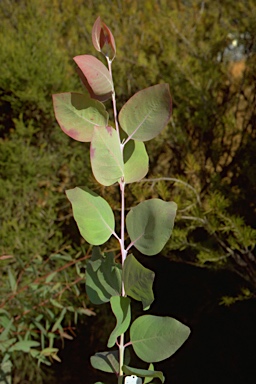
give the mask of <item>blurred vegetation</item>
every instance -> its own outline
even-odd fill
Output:
[[[0,369],[0,384],[5,374],[9,381],[11,369],[15,383],[42,383],[41,371],[37,369],[36,360],[46,363],[58,358],[54,345],[56,339],[71,339],[76,321],[86,321],[86,315],[94,315],[84,291],[84,272],[90,251],[77,232],[64,191],[77,185],[89,184],[109,200],[118,213],[119,206],[115,187],[106,189],[95,184],[89,168],[88,146],[71,140],[62,133],[54,120],[51,97],[52,93],[82,90],[72,57],[81,54],[96,54],[91,43],[91,27],[99,14],[112,30],[117,44],[117,56],[113,68],[119,108],[136,91],[160,82],[169,82],[173,99],[173,119],[161,137],[147,144],[150,160],[149,180],[130,187],[129,205],[152,196],[175,200],[180,205],[174,233],[165,251],[166,256],[175,260],[209,268],[228,268],[243,277],[245,284],[235,298],[223,297],[223,303],[228,305],[233,302],[255,296],[256,284],[255,251],[256,234],[255,221],[256,165],[255,161],[256,145],[256,5],[253,0],[239,1],[160,0],[156,1],[112,0],[106,1],[94,0],[2,0],[0,4],[0,53],[1,61],[0,84],[0,252],[1,274],[0,303],[0,352],[3,359]]]

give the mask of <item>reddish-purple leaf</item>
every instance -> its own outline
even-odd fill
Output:
[[[98,59],[91,55],[81,55],[74,57],[74,60],[80,69],[86,80],[87,81],[82,81],[87,88],[90,93],[93,92],[97,96],[105,96],[111,94],[113,91],[113,84],[112,79],[110,73],[105,65]]]
[[[115,41],[113,35],[111,31],[106,24],[102,22],[100,17],[98,17],[95,22],[93,26],[92,33],[92,41],[94,46],[96,50],[102,53],[107,57],[108,57],[112,60],[113,60],[116,54],[116,50]]]
[[[96,125],[102,127],[107,125],[108,121],[108,115],[103,104],[96,100],[91,99],[89,95],[74,93],[62,93],[53,95],[53,101],[55,116],[62,130],[69,136],[77,141],[86,142],[90,142]]]

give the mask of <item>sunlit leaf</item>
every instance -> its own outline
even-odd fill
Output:
[[[65,191],[72,205],[74,219],[76,220],[80,232],[86,241],[93,245],[99,245],[106,242],[114,232],[115,222],[113,211],[107,201],[86,187],[76,188]]]
[[[101,127],[106,126],[108,122],[108,115],[103,104],[97,100],[93,100],[88,94],[70,93],[53,94],[53,103],[56,120],[57,120],[60,127],[66,134],[77,141],[86,142],[90,142],[94,131],[94,126]]]
[[[145,89],[138,92],[130,98],[122,108],[119,114],[119,121],[122,128],[127,134],[129,138],[139,141],[147,141],[158,135],[164,128],[167,124],[171,116],[172,106],[171,98],[168,84],[160,84]]]
[[[22,340],[17,342],[9,348],[9,352],[17,351],[21,351],[27,353],[29,352],[31,348],[36,347],[37,347],[41,344],[39,342],[31,340]]]
[[[124,159],[124,179],[126,183],[132,183],[140,180],[145,177],[148,171],[149,161],[148,155],[145,146],[143,142],[133,141],[135,140],[130,140],[124,147],[124,151],[123,155]]]
[[[87,83],[83,82],[86,87],[88,84],[88,90],[92,97],[91,91],[98,96],[106,96],[113,92],[113,84],[112,79],[110,73],[105,65],[99,60],[95,57],[91,55],[80,55],[75,57],[74,56],[74,60],[80,69],[86,80]]]
[[[158,362],[168,358],[178,350],[187,339],[190,333],[190,329],[179,321],[170,317],[161,317],[150,315],[145,315],[136,319],[132,324],[130,330],[130,334],[131,342],[135,352],[139,358],[146,362]]]
[[[135,247],[142,253],[149,256],[154,255],[160,252],[170,238],[174,224],[177,207],[176,203],[172,202],[168,202],[158,199],[152,199],[150,200],[144,201],[131,209],[127,215],[126,219],[127,229],[130,238]]]
[[[97,181],[103,185],[108,186],[113,184],[120,180],[120,179],[124,174],[124,166],[123,159],[120,146],[120,143],[117,132],[114,128],[108,126],[104,128],[99,128],[95,127],[94,133],[91,144],[90,152],[91,164],[93,173]]]
[[[154,300],[154,296],[152,287],[155,275],[154,272],[146,268],[136,260],[136,258],[131,254],[127,256],[127,257],[124,263],[123,272],[123,277],[125,292],[126,294],[136,300],[142,301],[143,307],[144,310],[148,309],[151,304]]]
[[[125,333],[129,326],[130,325],[131,317],[130,299],[126,297],[118,296],[113,296],[110,300],[111,307],[114,314],[116,318],[117,323],[114,329],[111,333],[108,342],[107,346],[110,348],[113,347],[116,342],[117,338],[122,334]]]

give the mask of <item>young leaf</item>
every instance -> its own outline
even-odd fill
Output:
[[[90,361],[93,368],[106,372],[111,373],[116,373],[116,375],[119,371],[119,353],[118,349],[113,351],[103,352],[99,352],[92,356],[91,355]]]
[[[98,17],[95,22],[93,26],[92,33],[92,41],[94,46],[97,51],[102,52],[105,56],[111,58],[109,59],[113,60],[116,54],[116,50],[115,41],[113,35],[110,30],[105,23],[102,22],[100,17]]]
[[[136,93],[135,95],[130,98],[122,108],[119,114],[119,121],[122,128],[127,134],[129,138],[139,141],[147,141],[158,135],[164,128],[167,124],[171,116],[172,106],[171,98],[168,84],[160,84],[145,89]]]
[[[190,329],[179,321],[170,317],[161,317],[150,315],[145,315],[136,319],[131,326],[130,333],[131,342],[135,352],[139,358],[146,362],[158,362],[172,356],[182,345],[187,339],[190,333]]]
[[[106,255],[102,255],[98,247],[93,247],[91,259],[88,261],[86,271],[86,291],[89,298],[92,303],[97,304],[102,304],[108,302],[112,296],[121,296],[121,265],[116,263],[114,259],[114,254],[110,253]]]
[[[125,333],[129,326],[130,325],[131,317],[130,299],[126,297],[117,296],[113,296],[110,300],[111,307],[114,314],[116,318],[117,322],[116,326],[110,335],[107,346],[110,348],[114,346],[118,337],[122,334]]]
[[[123,277],[125,292],[126,294],[136,300],[142,301],[144,311],[148,309],[154,300],[154,296],[152,287],[155,275],[154,272],[146,268],[136,260],[136,258],[131,254],[127,256],[127,257],[124,263],[123,272]]]
[[[124,173],[124,165],[120,145],[120,143],[117,132],[114,128],[108,126],[104,128],[99,128],[95,127],[94,133],[91,144],[90,152],[91,164],[93,173],[97,181],[103,185],[108,186],[113,184],[120,180]]]
[[[94,131],[94,127],[103,127],[107,125],[108,121],[108,114],[105,109],[105,107],[101,102],[91,99],[90,95],[75,93],[62,93],[53,95],[53,103],[56,120],[57,120],[60,127],[63,131],[65,133],[72,138],[78,141],[85,142],[90,142]]]
[[[86,241],[93,245],[99,245],[105,243],[110,237],[114,233],[115,223],[114,215],[112,210],[108,203],[101,197],[86,187],[81,188],[77,187],[66,191],[66,194],[72,205],[74,219],[77,223],[80,232]]]
[[[147,370],[134,368],[130,367],[131,366],[124,365],[123,368],[123,372],[127,375],[135,375],[139,377],[150,378],[152,379],[149,382],[148,380],[143,383],[149,383],[154,378],[158,378],[163,384],[165,380],[163,373],[160,371]]]
[[[171,235],[174,224],[175,215],[176,215],[177,206],[175,202],[168,202],[158,199],[152,199],[150,200],[144,201],[130,210],[126,218],[127,230],[130,238],[135,247],[142,253],[149,256],[159,253],[164,247]]]
[[[85,87],[88,83],[88,92],[92,91],[95,95],[100,96],[107,96],[113,92],[113,84],[112,79],[110,73],[105,65],[98,59],[91,55],[80,55],[75,57],[74,56],[74,60],[80,69],[86,79],[86,83],[84,83]]]
[[[123,158],[124,156],[124,179],[126,183],[132,183],[140,180],[145,177],[148,171],[149,160],[147,152],[144,143],[132,140],[130,140],[124,147]]]

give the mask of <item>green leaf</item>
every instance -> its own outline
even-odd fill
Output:
[[[149,160],[147,152],[145,146],[143,142],[138,142],[131,139],[124,147],[124,151],[123,155],[124,157],[124,179],[126,183],[131,183],[136,182],[140,180],[145,177],[148,172]]]
[[[135,352],[140,359],[147,362],[158,362],[172,356],[182,345],[187,339],[190,333],[190,329],[179,321],[170,317],[161,317],[150,315],[145,315],[136,319],[131,326],[130,331],[130,338]]]
[[[112,296],[121,296],[121,265],[116,263],[114,259],[114,255],[110,253],[106,255],[102,255],[98,247],[94,247],[92,252],[92,256],[87,264],[86,273],[86,290],[88,295],[91,302],[95,304],[102,304],[108,302]]]
[[[31,348],[39,346],[40,344],[39,342],[31,340],[22,340],[24,341],[19,341],[14,344],[10,349],[9,347],[9,352],[18,351],[22,351],[26,353],[30,352],[30,350]]]
[[[116,373],[116,375],[119,371],[119,351],[117,350],[113,350],[115,351],[99,352],[97,353],[90,358],[91,365],[96,369],[106,372],[111,373]]]
[[[162,372],[158,371],[148,370],[133,368],[129,366],[125,365],[124,364],[123,369],[124,373],[127,375],[135,375],[139,377],[147,378],[151,378],[151,380],[149,381],[144,381],[144,383],[148,383],[154,378],[158,378],[163,384],[165,380],[165,379]]]
[[[60,315],[57,320],[54,324],[51,331],[54,332],[61,327],[61,323],[63,320],[67,310],[65,309],[67,308],[63,308],[60,314]]]
[[[94,100],[87,94],[71,93],[62,93],[53,95],[53,103],[56,120],[65,134],[78,141],[85,142],[89,142],[91,141],[95,126],[100,127],[106,126],[108,122],[108,114],[105,109],[105,107],[101,102]]]
[[[134,246],[142,253],[149,256],[154,255],[160,252],[170,238],[174,224],[175,215],[176,215],[177,206],[175,202],[168,202],[158,199],[152,199],[150,200],[144,201],[135,207],[131,209],[127,215],[126,220],[127,230],[130,238]]]
[[[158,135],[164,128],[170,119],[172,108],[171,98],[168,84],[160,84],[145,89],[136,93],[135,95],[130,98],[122,108],[119,114],[119,121],[122,128],[127,134],[130,139],[141,141],[147,141]]]
[[[110,73],[105,65],[99,60],[95,57],[91,55],[81,55],[74,57],[74,60],[78,66],[84,77],[84,81],[83,82],[93,98],[93,93],[96,97],[99,96],[103,96],[107,100],[113,91],[113,84],[112,79]]]
[[[17,284],[16,279],[10,267],[8,269],[8,276],[11,289],[13,293],[15,293],[17,289]]]
[[[117,322],[116,326],[110,335],[107,346],[110,348],[114,346],[118,337],[122,334],[125,333],[129,326],[130,325],[131,317],[130,299],[126,297],[117,296],[113,296],[110,300],[111,307],[114,314],[116,318]]]
[[[123,272],[123,277],[125,292],[126,294],[136,300],[142,301],[143,307],[144,310],[148,309],[154,300],[154,296],[152,287],[155,275],[154,272],[146,268],[136,260],[136,258],[131,254],[127,256],[127,257],[124,263]]]
[[[91,144],[90,152],[91,164],[93,173],[97,181],[103,185],[108,186],[113,184],[120,180],[120,179],[124,174],[124,165],[121,150],[119,138],[117,132],[114,128],[108,126],[103,128],[101,127],[99,128],[95,127],[94,133]]]
[[[76,188],[65,191],[72,205],[74,218],[77,223],[79,230],[81,234],[87,242],[93,245],[99,245],[105,243],[110,237],[114,233],[115,223],[114,215],[112,210],[108,203],[101,197],[86,187]]]

